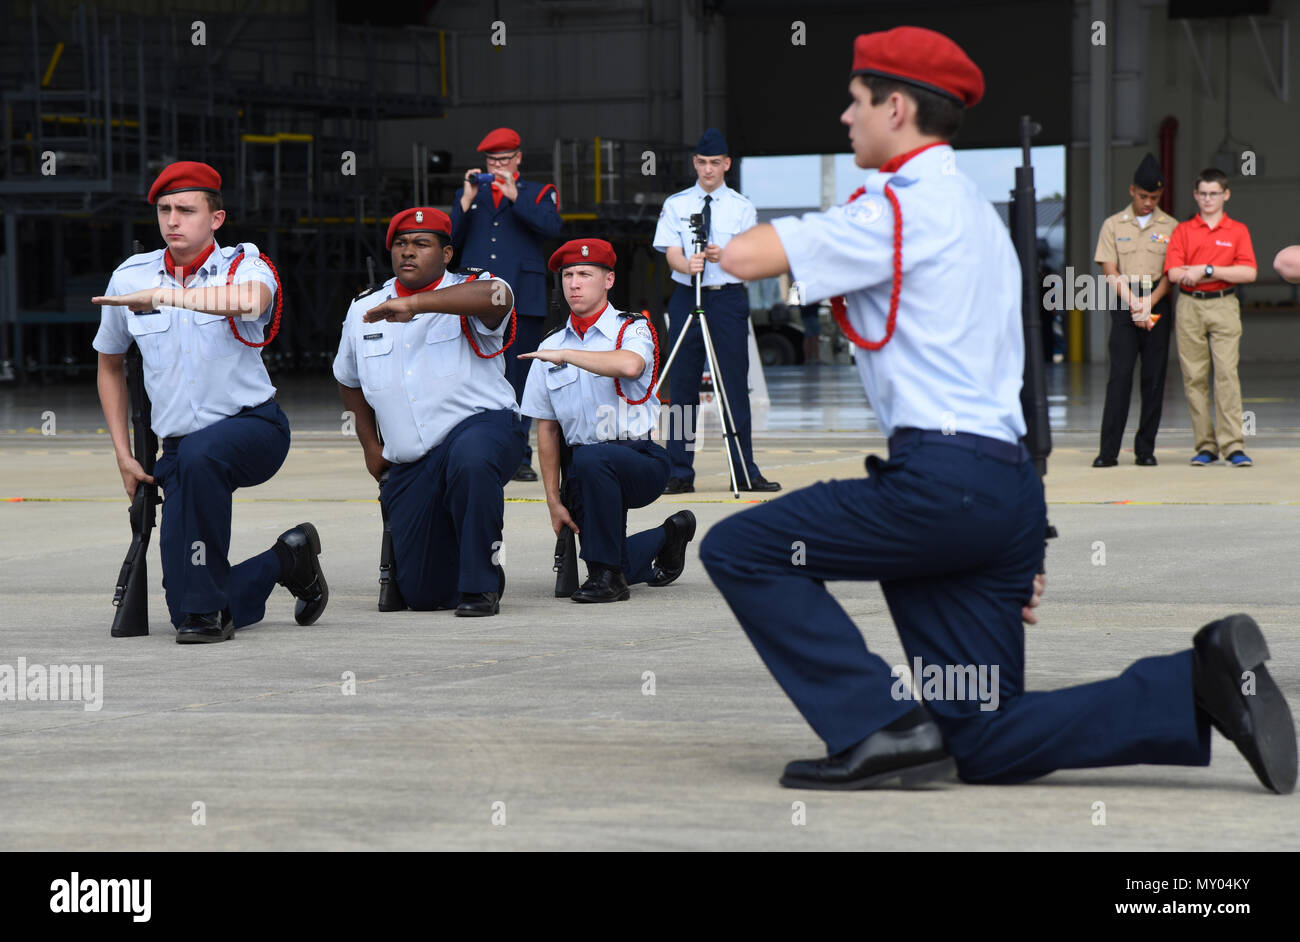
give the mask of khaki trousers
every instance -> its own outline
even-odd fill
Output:
[[[1198,452],[1203,450],[1224,457],[1242,448],[1242,403],[1238,373],[1239,343],[1242,331],[1239,302],[1235,295],[1211,299],[1199,299],[1180,293],[1176,306],[1175,329],[1186,398]],[[1214,374],[1214,422],[1211,418],[1209,387],[1211,366]]]

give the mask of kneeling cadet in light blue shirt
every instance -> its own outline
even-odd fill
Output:
[[[662,525],[626,538],[627,509],[648,506],[661,494],[671,472],[667,450],[649,438],[658,418],[660,403],[653,390],[658,367],[658,351],[653,329],[643,315],[620,312],[608,303],[608,291],[613,285],[616,256],[608,241],[581,238],[566,243],[550,257],[549,269],[560,272],[571,316],[543,339],[536,353],[520,355],[532,360],[521,409],[538,420],[539,457],[552,527],[558,536],[565,526],[581,536],[581,558],[588,562],[588,579],[571,597],[577,602],[612,602],[630,598],[629,584],[664,586],[681,576],[687,546],[695,531],[695,516],[685,509],[669,517]]]
[[[447,272],[451,254],[449,217],[435,208],[415,207],[394,215],[386,236],[396,277],[353,301],[346,318],[333,370],[346,408],[353,413],[367,468],[382,484],[380,497],[391,526],[394,555],[393,574],[406,605],[415,610],[455,609],[458,616],[497,615],[506,577],[501,566],[505,484],[520,465],[523,445],[518,433],[519,415],[501,356],[514,335],[513,293],[508,283],[484,271]]]

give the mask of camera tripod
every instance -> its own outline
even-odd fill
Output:
[[[722,429],[733,497],[739,499],[740,487],[732,447],[741,459],[740,463],[744,478],[745,490],[749,490],[752,485],[740,446],[725,382],[719,369],[712,339],[702,301],[702,271],[694,274],[695,308],[688,316],[681,332],[660,373],[660,385],[667,375],[694,321],[698,319],[704,343],[707,367],[711,376],[715,394],[714,399]],[[696,252],[703,252],[708,244],[702,214],[693,214],[690,218]],[[686,417],[682,416],[682,431],[685,435]],[[698,382],[697,378],[687,378],[692,382]]]

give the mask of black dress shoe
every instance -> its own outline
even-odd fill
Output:
[[[521,464],[512,477],[512,481],[529,482],[534,482],[538,480],[538,476],[537,472],[533,470],[529,464]]]
[[[739,487],[739,491],[760,492],[773,492],[781,490],[781,485],[776,482],[769,481],[761,475],[757,475],[750,478],[750,486],[745,487],[742,480]]]
[[[955,761],[948,753],[937,725],[928,718],[911,728],[900,731],[880,730],[849,749],[830,757],[816,760],[799,760],[788,764],[779,783],[785,787],[828,790],[846,790],[894,787],[907,789],[954,778],[956,771]]]
[[[1158,463],[1154,455],[1149,455],[1145,456],[1141,456],[1137,457],[1135,463],[1140,466],[1157,466]]]
[[[668,495],[682,493],[693,493],[695,489],[692,482],[688,482],[676,477],[672,477],[668,481],[662,494]]]
[[[1267,645],[1256,622],[1248,615],[1236,614],[1204,626],[1194,637],[1195,702],[1218,730],[1234,743],[1266,787],[1279,794],[1289,794],[1294,790],[1297,779],[1297,755],[1296,736],[1290,710],[1283,695],[1264,665],[1269,656]],[[1243,692],[1243,687],[1250,687],[1247,671],[1254,677],[1251,693]]]
[[[1106,458],[1099,456],[1092,462],[1092,467],[1096,468],[1100,468],[1117,466],[1118,462],[1117,458]]]
[[[664,544],[655,560],[655,571],[647,582],[649,586],[660,587],[665,586],[676,580],[681,574],[684,568],[687,546],[696,531],[696,518],[690,510],[683,510],[672,515],[664,521],[666,536]]]
[[[189,614],[177,631],[176,641],[180,644],[209,643],[217,643],[229,640],[234,632],[233,622],[228,612],[213,612],[201,614]]]
[[[574,601],[588,603],[601,603],[627,600],[631,597],[629,587],[621,570],[602,566],[591,566],[588,578],[571,597]]]
[[[280,535],[275,548],[281,564],[280,584],[286,587],[296,598],[295,619],[299,625],[308,626],[316,622],[328,604],[329,590],[319,563],[321,544],[317,529],[310,523],[303,523]]]
[[[500,597],[498,593],[485,592],[481,593],[462,593],[460,602],[455,612],[456,616],[473,617],[493,616],[499,613]]]
[[[505,569],[499,565],[496,568],[499,576],[497,593],[462,593],[456,612],[456,616],[473,617],[493,616],[499,613],[500,601],[504,594],[505,582]]]

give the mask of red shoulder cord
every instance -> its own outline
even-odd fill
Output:
[[[902,223],[901,210],[896,196],[887,183],[884,192],[892,207],[894,224],[893,233],[893,270],[889,312],[884,337],[878,341],[867,340],[857,333],[850,323],[847,314],[847,307],[843,296],[838,296],[830,299],[833,317],[848,338],[859,348],[875,351],[880,349],[890,341],[895,330],[902,279]],[[859,187],[847,201],[851,203],[865,193],[865,187]]]
[[[461,316],[462,331],[476,355],[482,359],[491,359],[504,353],[515,340],[517,325],[517,317],[516,310],[512,307],[510,314],[510,323],[509,336],[499,351],[489,354],[484,354],[474,339],[472,330],[469,325],[467,316]],[[468,276],[465,283],[473,281],[479,277],[478,272]]]
[[[653,324],[649,319],[642,314],[637,316],[626,316],[616,338],[615,350],[621,349],[624,333],[629,325],[638,320],[645,320],[651,332],[654,351],[652,377],[645,396],[637,400],[630,400],[623,392],[618,377],[614,377],[615,388],[618,396],[630,405],[637,405],[646,402],[652,394],[658,378],[660,358],[659,344],[657,334]]]
[[[274,312],[269,334],[264,341],[257,343],[247,340],[240,334],[233,316],[227,317],[231,331],[240,343],[253,348],[262,348],[269,344],[274,338],[278,332],[282,310],[282,291],[278,272],[270,259],[262,254],[261,259],[270,267],[276,286]],[[226,285],[232,284],[237,269],[245,256],[245,252],[241,249],[229,267]]]

